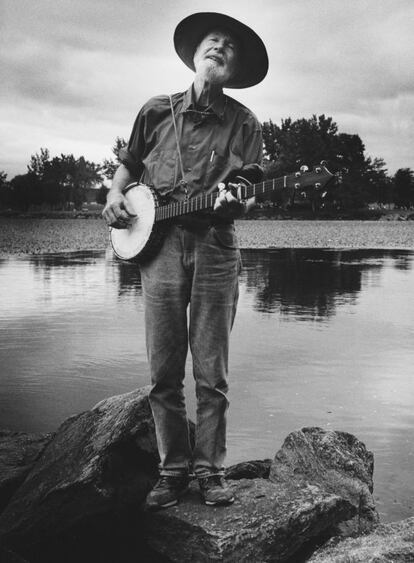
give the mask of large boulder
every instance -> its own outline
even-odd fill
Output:
[[[148,399],[149,387],[103,401],[90,410],[65,421],[43,449],[26,477],[0,517],[1,549],[11,557],[23,557],[31,561],[71,563],[75,561],[128,563],[134,561],[153,563],[164,561],[194,562],[227,561],[284,562],[301,560],[319,544],[340,531],[368,530],[377,519],[371,495],[373,465],[372,454],[352,435],[340,432],[328,432],[318,428],[305,428],[290,434],[273,460],[245,462],[229,468],[227,472],[236,500],[231,507],[207,507],[200,502],[197,484],[193,482],[189,492],[178,506],[156,513],[144,513],[141,504],[156,478],[158,458],[153,420]]]
[[[281,449],[277,452],[270,471],[269,479],[276,483],[289,482],[293,479],[300,483],[320,486],[329,493],[336,494],[350,502],[355,508],[355,516],[352,520],[340,523],[334,534],[347,535],[369,531],[377,524],[379,519],[372,494],[373,490],[373,478],[374,460],[372,452],[368,451],[364,444],[351,434],[338,431],[328,431],[320,428],[312,427],[293,432],[285,439]]]
[[[141,504],[156,477],[158,458],[153,420],[148,399],[149,386],[129,393],[102,401],[91,410],[70,418],[64,422],[44,449],[34,466],[0,517],[0,533],[3,543],[24,555],[42,551],[46,545],[56,544],[68,537],[77,537],[90,526],[99,528],[102,535],[112,527],[107,518],[108,515],[115,516],[126,507]]]
[[[319,544],[340,531],[346,533],[370,529],[377,520],[371,494],[373,463],[372,455],[354,436],[340,432],[330,432],[317,428],[305,428],[289,435],[271,465],[269,479],[265,479],[269,467],[267,461],[239,464],[226,473],[228,477],[234,476],[237,480],[230,481],[235,497],[233,506],[212,508],[202,505],[195,483],[178,506],[156,513],[149,514],[146,520],[148,542],[158,552],[180,563],[219,561],[226,562],[275,562],[300,561]]]
[[[208,507],[201,503],[196,484],[192,484],[190,491],[179,505],[159,512],[148,514],[146,521],[148,543],[156,552],[166,555],[171,561],[183,563],[232,562],[260,563],[274,561],[286,561],[299,550],[309,538],[319,537],[334,522],[349,519],[355,513],[352,505],[337,495],[328,494],[316,486],[303,487],[294,482],[289,486],[279,487],[265,479],[242,479],[230,483],[235,496],[235,503],[228,507]]]
[[[0,513],[5,508],[11,497],[24,480],[45,446],[51,440],[52,434],[31,434],[4,430],[0,432]]]
[[[0,547],[0,559],[1,563],[30,563],[25,559],[23,558],[19,555],[7,549],[4,549]]]
[[[405,563],[414,561],[414,517],[390,524],[379,525],[372,533],[353,538],[335,538],[329,541],[325,546],[320,549],[309,559],[309,563]]]

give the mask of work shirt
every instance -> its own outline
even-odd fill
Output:
[[[159,96],[151,98],[142,108],[136,119],[128,145],[118,153],[120,160],[135,177],[146,184],[154,186],[161,195],[170,195],[176,199],[184,199],[186,190],[189,197],[214,191],[219,182],[234,181],[240,176],[253,183],[261,181],[262,175],[261,165],[263,149],[261,126],[254,114],[239,102],[222,93],[205,111],[198,112],[192,86],[185,92],[171,95],[176,122],[184,172],[185,187],[179,182],[182,178],[169,96]]]

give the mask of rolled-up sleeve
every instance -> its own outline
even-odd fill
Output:
[[[252,183],[257,183],[261,181],[263,177],[263,169],[262,165],[263,155],[263,141],[262,130],[259,123],[257,123],[256,127],[245,142],[245,153],[244,162],[246,163],[240,171],[239,175],[245,178]]]
[[[119,151],[119,161],[126,166],[133,176],[139,179],[143,173],[144,167],[142,161],[144,156],[146,143],[145,142],[145,124],[146,120],[145,113],[145,105],[139,113],[135,121],[127,147],[124,148]]]
[[[237,137],[237,143],[242,143],[242,146],[238,149],[242,155],[242,159],[244,164],[238,171],[229,177],[228,181],[239,181],[244,179],[251,183],[259,183],[263,178],[263,169],[262,165],[263,155],[263,141],[261,125],[254,117],[243,125],[242,135]]]

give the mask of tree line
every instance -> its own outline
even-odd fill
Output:
[[[365,156],[365,147],[359,135],[338,132],[338,127],[331,117],[313,115],[310,119],[299,119],[294,121],[290,118],[282,120],[280,127],[270,120],[263,124],[263,131],[265,154],[265,177],[270,178],[278,177],[298,169],[302,164],[311,165],[326,160],[329,170],[335,175],[335,179],[323,193],[311,187],[303,194],[315,211],[322,205],[328,205],[338,210],[361,209],[372,203],[383,205],[389,204],[408,208],[414,206],[414,172],[408,168],[400,168],[392,177],[387,173],[386,164],[382,158],[373,158]]]
[[[384,159],[367,157],[364,145],[359,135],[340,133],[336,124],[331,117],[313,115],[310,119],[284,119],[279,126],[270,120],[263,123],[265,179],[276,178],[296,171],[304,164],[310,166],[325,160],[330,171],[334,173],[335,179],[325,191],[320,191],[310,187],[286,201],[276,197],[271,204],[275,206],[296,205],[302,200],[316,212],[323,206],[327,205],[336,210],[361,209],[372,203],[382,205],[393,204],[398,207],[410,208],[414,206],[414,172],[409,168],[400,168],[393,176],[389,176]],[[113,156],[99,164],[87,160],[82,156],[76,159],[73,154],[51,157],[48,148],[41,148],[39,153],[32,155],[28,164],[26,174],[18,175],[9,181],[5,172],[0,171],[0,207],[24,211],[41,206],[58,210],[79,209],[93,195],[96,203],[105,204],[107,189],[104,181],[111,180],[119,163],[118,157],[120,149],[126,145],[126,141],[118,136],[112,148]]]

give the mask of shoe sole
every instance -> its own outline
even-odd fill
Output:
[[[153,511],[164,509],[174,506],[178,504],[178,499],[177,499],[161,505],[155,504],[154,505],[148,504],[145,505],[148,510]]]
[[[204,500],[204,504],[208,505],[209,506],[222,506],[229,505],[233,503],[235,499],[234,500],[234,497],[230,499],[225,501],[219,501],[213,502],[215,501],[210,501]]]

